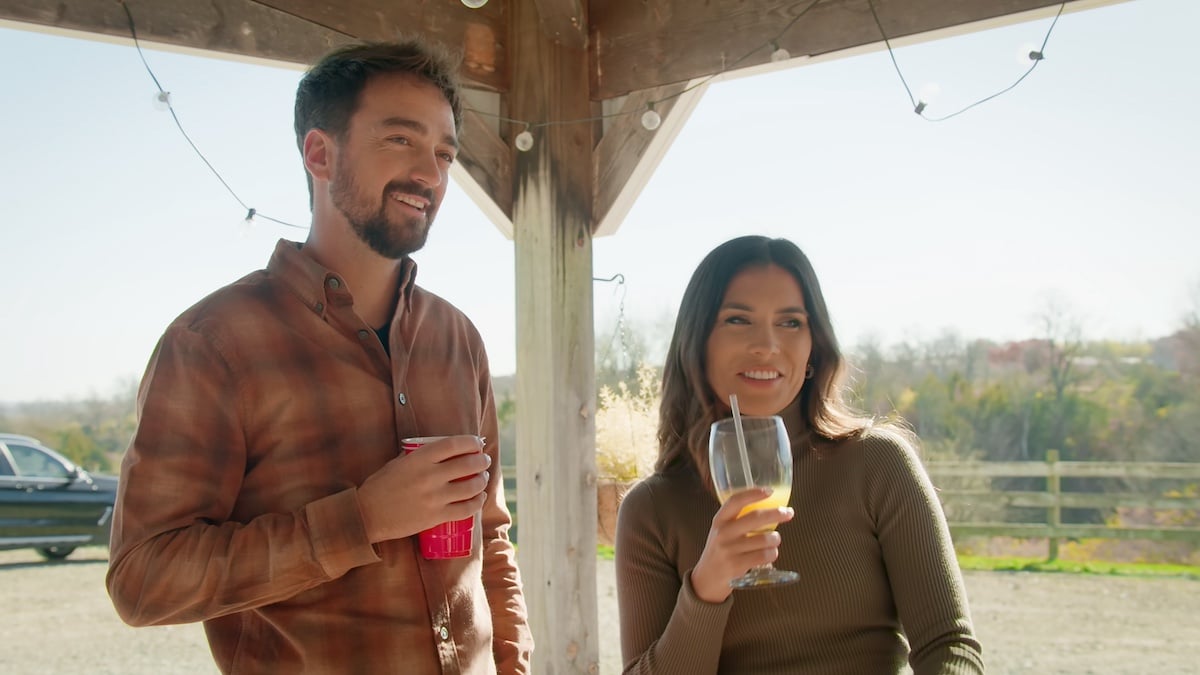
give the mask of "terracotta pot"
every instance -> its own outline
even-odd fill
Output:
[[[597,533],[598,545],[614,546],[617,518],[617,514],[621,500],[634,483],[628,482],[603,481],[597,484],[597,510],[598,514]]]

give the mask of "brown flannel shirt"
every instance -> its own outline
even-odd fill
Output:
[[[456,307],[414,285],[415,262],[404,260],[398,304],[390,330],[390,360],[374,331],[354,311],[353,298],[343,279],[301,253],[299,244],[280,240],[268,266],[211,295],[174,320],[161,338],[142,381],[138,402],[139,424],[123,463],[112,537],[107,587],[120,616],[133,626],[203,621],[217,666],[227,673],[526,673],[532,646],[500,473],[493,470],[486,504],[477,518],[472,556],[448,561],[424,561],[415,537],[369,544],[358,505],[357,485],[397,453],[402,437],[467,433],[485,436],[494,467],[500,466],[497,423],[485,351],[476,329]]]

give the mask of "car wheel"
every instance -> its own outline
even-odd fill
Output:
[[[74,551],[76,547],[54,546],[37,549],[38,553],[47,560],[60,560],[64,559]]]

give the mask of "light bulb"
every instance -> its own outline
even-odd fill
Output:
[[[240,238],[247,238],[251,235],[254,223],[255,209],[251,208],[248,211],[245,217],[241,222],[238,228],[238,234]]]
[[[1015,55],[1015,59],[1018,64],[1024,67],[1029,67],[1034,62],[1042,59],[1043,55],[1035,44],[1030,42],[1026,42],[1019,47]]]
[[[482,7],[486,4],[488,0],[462,0],[462,3],[467,7],[473,9],[477,9]]]
[[[781,47],[776,47],[772,52],[770,56],[770,60],[776,63],[785,61],[791,58],[790,52],[786,49]]]
[[[940,96],[940,86],[935,83],[925,83],[918,91],[918,101],[914,111],[917,115],[922,115],[925,109]]]
[[[936,83],[931,82],[923,85],[918,91],[918,99],[926,104],[930,104],[936,101],[941,94],[940,86]]]
[[[657,129],[661,123],[661,116],[655,111],[651,109],[646,111],[641,118],[641,123],[644,128],[651,131]]]
[[[169,110],[171,105],[171,96],[170,92],[164,91],[155,92],[153,99],[152,99],[155,110],[165,111]]]
[[[519,133],[514,140],[515,147],[522,152],[527,152],[533,147],[534,141],[533,135],[530,131],[526,130]]]

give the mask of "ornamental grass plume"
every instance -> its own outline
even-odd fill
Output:
[[[596,419],[596,458],[600,480],[626,483],[635,481],[652,473],[657,451],[656,435],[661,398],[657,368],[641,362],[636,371],[636,388],[632,389],[624,382],[619,382],[615,390],[607,386],[601,388]]]

